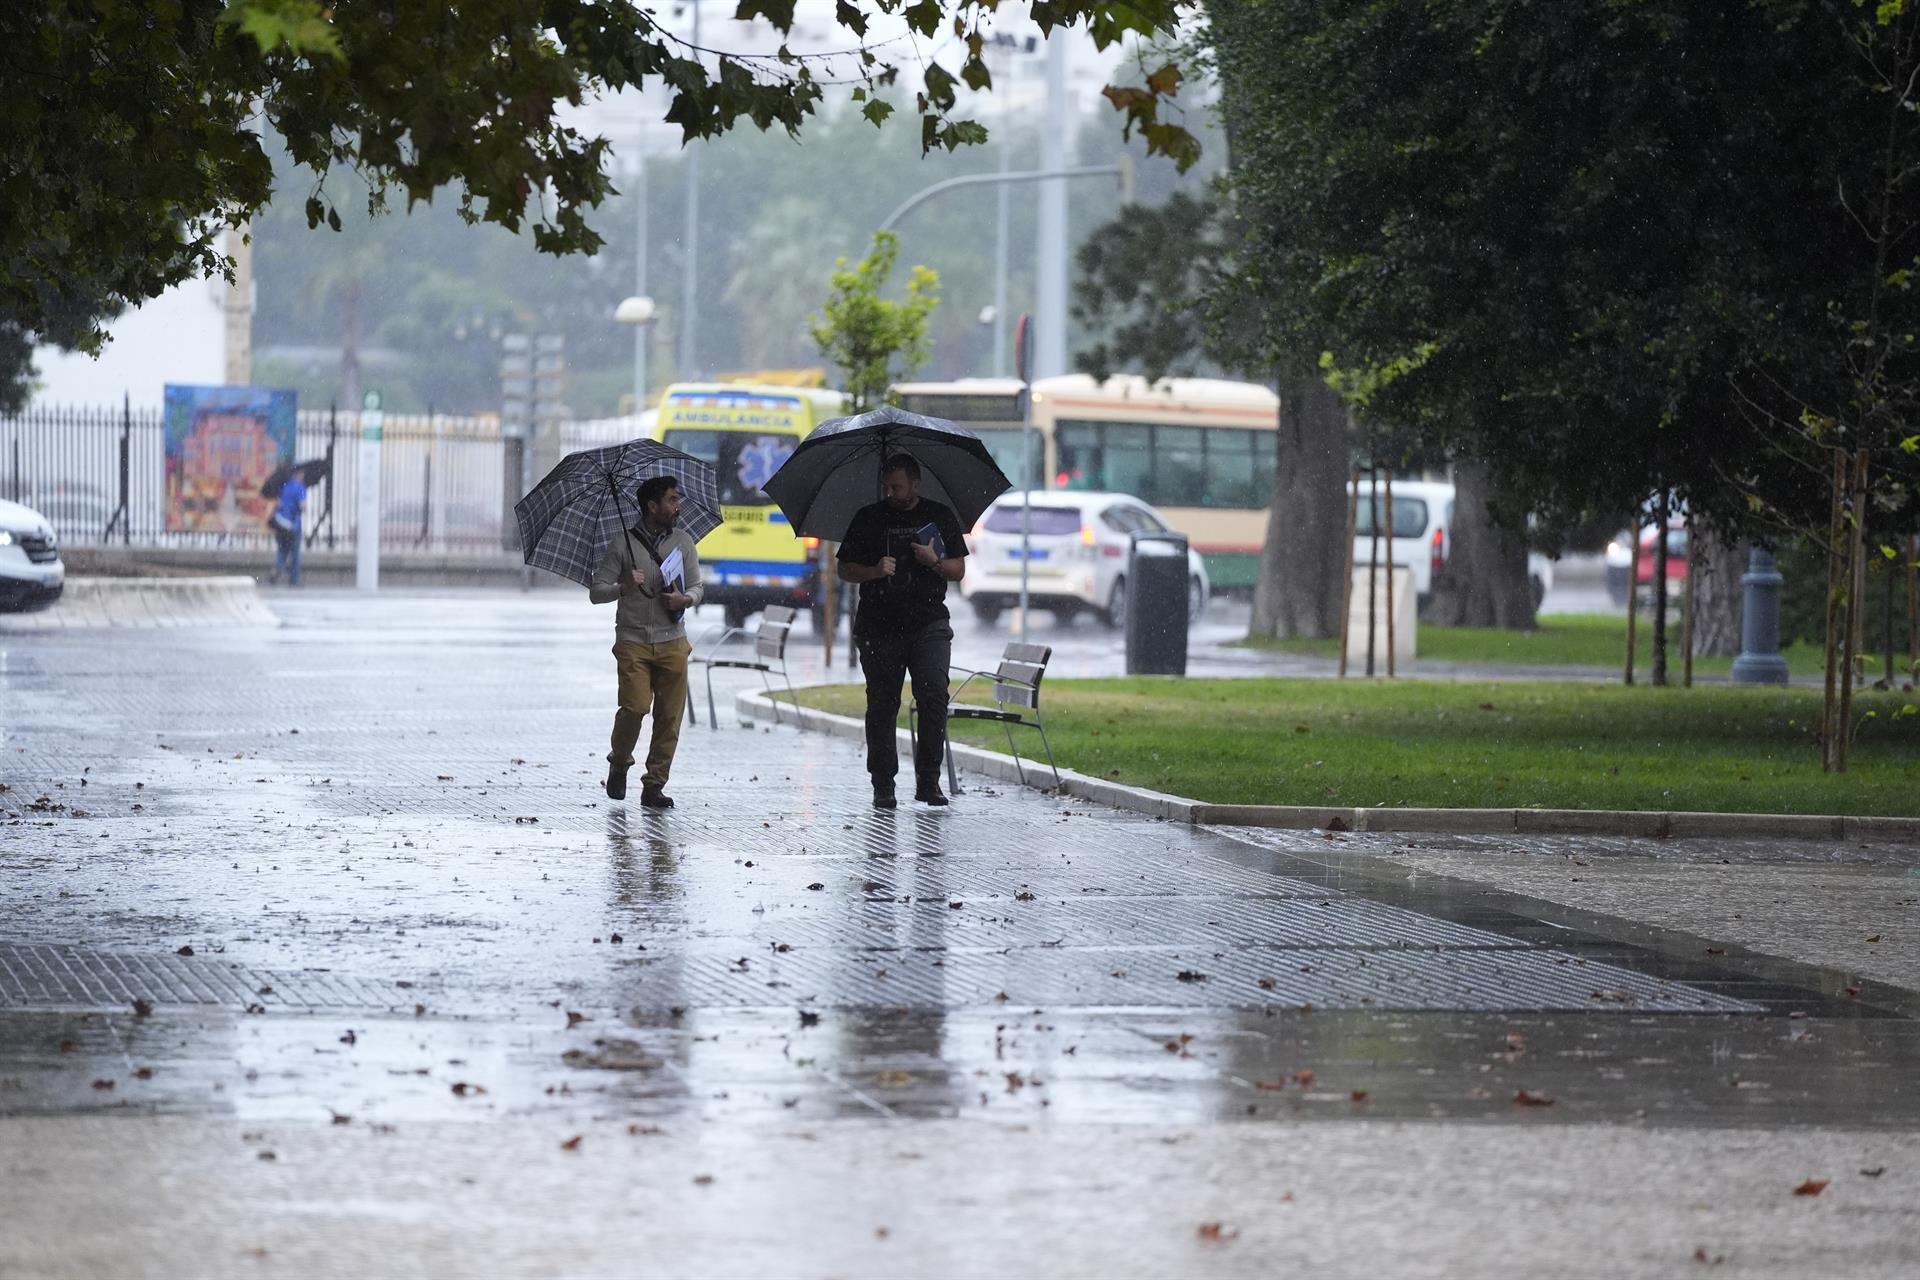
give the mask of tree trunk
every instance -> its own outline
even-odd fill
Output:
[[[1530,631],[1536,624],[1524,537],[1520,531],[1498,528],[1490,517],[1491,477],[1484,463],[1462,462],[1455,464],[1455,511],[1449,534],[1452,543],[1446,561],[1434,578],[1432,597],[1422,620],[1430,625],[1495,627]]]
[[[1740,651],[1743,590],[1741,582],[1750,553],[1745,543],[1726,539],[1710,529],[1696,526],[1689,533],[1688,574],[1697,577],[1694,587],[1693,655],[1698,656],[1735,656]]]
[[[1348,452],[1346,411],[1338,396],[1311,367],[1281,387],[1281,415],[1277,437],[1274,494],[1252,607],[1251,634],[1274,637],[1328,638],[1338,636],[1346,549],[1342,544],[1345,525]]]

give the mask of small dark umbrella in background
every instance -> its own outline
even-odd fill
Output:
[[[642,515],[634,507],[634,493],[643,479],[659,475],[673,475],[679,480],[682,497],[680,524],[696,542],[723,523],[712,465],[657,441],[640,439],[613,446],[569,454],[515,506],[525,563],[563,576],[583,585],[590,584],[611,540],[628,532]]]
[[[288,480],[297,473],[309,487],[318,484],[329,475],[327,459],[319,458],[302,462],[288,463],[276,468],[262,484],[260,492],[262,497],[269,499],[277,499]]]
[[[888,405],[862,414],[828,421],[812,431],[763,487],[785,514],[797,534],[841,542],[856,512],[882,498],[882,462],[894,453],[905,452],[915,457],[922,470],[922,496],[951,507],[963,528],[971,528],[995,498],[1012,487],[977,434],[950,421],[909,413]]]

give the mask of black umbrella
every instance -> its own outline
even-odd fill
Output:
[[[679,479],[682,498],[680,524],[696,542],[722,523],[713,466],[681,451],[652,440],[640,439],[613,446],[569,454],[515,506],[526,564],[557,573],[584,585],[590,583],[612,539],[630,530],[641,515],[634,507],[635,493],[642,479],[669,474]]]
[[[318,483],[328,476],[328,462],[323,457],[302,462],[282,464],[263,483],[260,491],[262,498],[277,499],[288,480],[296,474],[300,474],[304,483],[310,486]]]
[[[887,405],[862,414],[828,421],[811,432],[765,484],[763,489],[779,505],[797,534],[842,542],[856,511],[881,499],[883,459],[903,451],[916,459],[922,470],[922,496],[951,507],[963,528],[973,525],[995,498],[1012,487],[977,434],[947,420],[917,415]]]

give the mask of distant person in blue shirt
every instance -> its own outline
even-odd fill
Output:
[[[269,523],[277,542],[276,560],[268,582],[278,584],[284,573],[288,586],[299,587],[301,572],[303,509],[308,491],[301,472],[295,471],[284,484]]]

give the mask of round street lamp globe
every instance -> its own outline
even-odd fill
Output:
[[[615,318],[620,323],[631,325],[643,325],[648,323],[654,318],[656,309],[651,297],[631,296],[622,301],[616,309]]]

